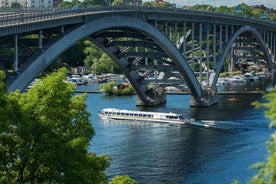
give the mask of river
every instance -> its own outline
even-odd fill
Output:
[[[190,95],[167,95],[167,103],[157,107],[136,107],[136,96],[112,97],[105,96],[102,94],[88,94],[87,98],[88,110],[91,114],[91,121],[96,133],[96,134],[91,142],[90,151],[100,154],[107,154],[112,158],[111,165],[106,171],[109,179],[116,175],[127,175],[134,179],[141,184],[196,184],[231,183],[235,180],[245,183],[248,179],[256,174],[256,170],[248,168],[253,164],[265,160],[267,153],[265,142],[269,140],[271,133],[275,130],[268,128],[269,120],[264,117],[264,111],[261,109],[255,109],[251,104],[253,101],[262,100],[261,95],[247,95],[239,96],[240,101],[236,102],[228,102],[229,95],[220,95],[218,104],[208,108],[193,108],[189,107]],[[163,125],[151,123],[133,123],[129,122],[121,123],[105,123],[100,121],[97,114],[100,109],[110,107],[134,110],[140,110],[184,113],[189,115],[199,121],[204,120],[214,120],[219,125],[215,128],[206,128],[187,124],[179,126],[169,125]]]

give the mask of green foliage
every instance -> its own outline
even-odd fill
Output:
[[[100,87],[103,91],[105,95],[110,95],[108,96],[115,95],[119,96],[124,95],[133,95],[135,91],[133,87],[130,85],[124,89],[120,90],[115,89],[115,82],[113,81],[111,82],[105,83],[100,85]]]
[[[109,182],[107,183],[110,184],[138,184],[138,182],[137,182],[129,177],[130,176],[116,176]]]
[[[113,60],[101,50],[92,43],[93,42],[88,41],[84,41],[85,48],[84,48],[83,52],[85,55],[84,63],[86,67],[87,66],[91,67],[93,73],[99,74],[108,73],[121,73],[121,71],[120,69]]]
[[[270,92],[264,95],[264,100],[265,98],[266,102],[254,102],[253,105],[257,108],[263,108],[265,109],[265,113],[266,117],[267,117],[271,120],[270,125],[270,127],[272,127],[276,126],[276,90],[274,86],[274,89]]]
[[[272,21],[276,21],[276,14],[272,14],[274,15],[271,15],[270,20]]]
[[[85,46],[83,42],[78,42],[64,53],[60,57],[62,61],[67,63],[69,66],[74,67],[83,66],[84,64],[85,55],[83,51],[85,48]]]
[[[96,59],[94,64],[93,62],[92,68],[96,70],[97,72],[97,74],[108,73],[121,73],[120,69],[119,68],[113,60],[104,53],[104,54],[100,55],[102,56],[97,60]]]
[[[83,51],[85,55],[85,57],[84,62],[85,66],[89,66],[91,67],[96,61],[100,59],[103,53],[103,51],[102,51],[97,47],[90,41],[87,40],[85,41],[84,42],[85,47]]]
[[[11,2],[11,8],[16,8],[14,9],[18,8],[21,8],[22,6],[19,2],[13,1],[15,2]]]
[[[259,18],[261,14],[263,14],[266,12],[260,8],[250,6],[244,3],[242,3],[238,5],[233,7],[224,6],[224,5],[218,7],[214,7],[210,5],[200,4],[195,5],[191,8],[194,10],[207,11],[211,11],[225,13],[237,15],[242,16],[250,17],[255,18]],[[276,17],[271,16],[273,17],[270,17],[270,20],[272,20]],[[235,9],[239,9],[241,11],[235,11]]]
[[[87,8],[92,7],[96,7],[101,5],[99,3],[101,2],[98,0],[85,0],[82,2],[82,6]]]
[[[271,140],[267,142],[267,147],[269,154],[268,158],[267,158],[266,162],[265,162],[258,163],[252,166],[257,169],[258,169],[258,173],[248,182],[251,184],[271,184],[276,183],[276,132],[274,132],[271,136]],[[254,102],[253,105],[258,108],[264,108],[266,117],[267,117],[271,120],[270,124],[270,128],[276,126],[276,93],[275,88],[274,90],[264,95],[264,99],[268,101],[264,102]]]
[[[164,1],[164,3],[159,3],[155,1],[148,1],[150,2],[145,2],[144,1],[143,6],[147,6],[160,7],[172,7],[172,4],[168,2]]]
[[[27,93],[23,94],[18,91],[8,94],[3,82],[0,82],[0,111],[1,115],[0,126],[0,183],[94,183],[96,184],[106,182],[105,170],[109,165],[110,158],[105,155],[98,156],[93,153],[87,152],[89,143],[95,133],[89,119],[90,115],[86,108],[86,95],[78,96],[74,96],[74,85],[62,81],[65,79],[66,70],[63,69],[48,76],[38,83]],[[0,79],[4,79],[1,71]]]
[[[131,85],[125,88],[126,89],[119,90],[115,90],[115,95],[119,96],[124,95],[122,96],[129,95],[133,95],[135,91],[133,87]]]
[[[73,6],[77,6],[87,8],[95,7],[106,6],[110,6],[114,0],[86,0],[82,1],[76,0],[72,0],[71,2],[67,1],[63,1],[63,2],[59,4],[58,8],[62,8],[66,9],[70,8],[69,9],[73,7]]]
[[[251,12],[253,16],[253,17],[258,18],[259,18],[260,15],[264,13],[264,11],[260,9],[255,9],[257,8],[253,9],[252,8]]]
[[[56,71],[60,68],[65,67],[68,69],[72,67],[84,66],[85,54],[83,51],[85,48],[85,46],[83,42],[79,42],[77,43],[65,52],[52,63],[51,64],[44,73],[49,73],[55,71]]]
[[[100,85],[100,89],[102,89],[103,90],[105,95],[114,95],[115,91],[114,90],[115,82],[107,82],[109,83],[104,83]]]
[[[57,8],[60,9],[69,9],[73,7],[72,3],[68,1],[63,1],[63,2],[59,4]]]
[[[114,0],[112,4],[112,6],[118,6],[123,4],[123,0]]]
[[[231,77],[232,74],[233,76],[236,75],[241,75],[242,73],[242,71],[235,71],[231,72],[226,72],[220,73],[220,77]]]
[[[234,180],[232,184],[238,184],[240,183],[236,180]]]

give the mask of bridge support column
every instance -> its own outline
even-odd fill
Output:
[[[43,41],[42,36],[43,38],[42,34],[42,30],[39,30],[39,40],[38,38],[39,42],[38,40],[38,46],[41,51],[43,48]]]
[[[158,88],[158,89],[153,92],[155,93],[151,93],[150,97],[148,97],[146,101],[142,101],[140,97],[138,95],[136,101],[136,106],[156,106],[162,104],[166,102],[166,95],[165,88]]]
[[[15,48],[14,55],[14,72],[17,72],[18,70],[18,34],[15,34],[14,40],[15,38],[14,43],[15,41],[15,47],[14,50]]]
[[[218,97],[217,88],[215,87],[208,86],[203,88],[203,92],[200,100],[196,100],[192,95],[190,101],[190,106],[193,107],[208,107],[213,105],[217,103],[218,103]]]

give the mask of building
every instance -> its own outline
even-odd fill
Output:
[[[122,90],[129,87],[129,83],[125,82],[123,82],[117,85],[117,90]]]
[[[142,0],[123,0],[123,4],[126,5],[142,5]]]
[[[64,1],[62,0],[0,0],[0,8],[9,7],[11,7],[12,2],[16,2],[20,3],[23,8],[54,8],[58,6],[58,4],[62,3]]]
[[[28,2],[26,3],[28,8],[53,8],[53,0],[25,0]]]
[[[2,8],[11,7],[12,2],[19,2],[17,3],[21,4],[22,7],[26,7],[26,0],[0,0],[0,7]]]
[[[3,7],[9,7],[9,3],[8,5],[9,1],[7,0],[0,0],[0,5],[1,9]]]
[[[53,8],[58,8],[56,7],[64,1],[62,0],[53,0]]]

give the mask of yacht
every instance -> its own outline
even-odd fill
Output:
[[[191,118],[184,114],[180,114],[169,112],[171,113],[157,112],[138,111],[130,110],[125,110],[113,108],[106,108],[101,110],[98,115],[101,119],[105,121],[120,120],[134,121],[151,122],[163,123],[176,124],[182,124],[189,123],[195,121],[194,118]]]

